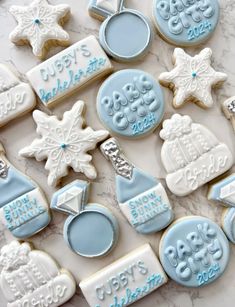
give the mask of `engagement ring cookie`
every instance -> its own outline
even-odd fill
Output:
[[[152,30],[149,22],[139,11],[124,8],[123,4],[124,0],[90,0],[89,9],[89,14],[94,17],[104,21],[100,29],[99,38],[100,42],[106,53],[113,57],[115,60],[127,62],[138,60],[146,54],[150,47],[152,39]]]
[[[174,67],[172,71],[163,73],[159,76],[159,80],[162,85],[168,87],[174,91],[173,107],[178,108],[187,102],[193,102],[204,108],[209,108],[213,106],[212,88],[219,86],[225,81],[227,80],[227,75],[223,73],[217,72],[212,68],[211,63],[212,50],[208,48],[203,49],[200,53],[192,57],[186,53],[183,49],[175,48],[173,56],[173,61]]]
[[[29,85],[21,81],[9,70],[7,66],[0,64],[0,127],[3,126],[12,120],[23,115],[33,109],[36,104],[35,96],[33,91]]]
[[[212,221],[206,218],[198,216],[191,216],[176,220],[165,232],[161,238],[159,250],[160,259],[164,269],[169,277],[179,284],[188,287],[201,287],[210,284],[220,277],[224,272],[228,264],[230,256],[230,252],[229,243],[225,235],[219,226]]]
[[[231,121],[233,129],[234,129],[234,133],[235,131],[235,96],[234,96],[230,98],[224,102],[222,107],[225,115],[227,119]]]
[[[118,239],[119,228],[118,223],[114,215],[104,206],[94,203],[87,204],[89,188],[89,182],[78,180],[75,181],[67,185],[55,193],[52,198],[51,204],[51,208],[70,215],[67,219],[64,225],[64,238],[68,245],[73,251],[81,256],[90,258],[103,256],[108,254],[114,247]]]
[[[193,123],[191,118],[188,116],[182,116],[178,114],[174,114],[171,119],[165,120],[163,123],[163,128],[160,133],[160,136],[164,141],[161,152],[161,156],[162,162],[167,172],[166,180],[168,188],[177,196],[186,196],[208,182],[214,179],[224,173],[232,167],[233,163],[233,157],[227,145],[218,141],[214,134],[205,127],[199,124]]]
[[[132,69],[125,69],[117,72],[110,76],[102,85],[98,93],[97,100],[97,110],[99,118],[106,128],[117,135],[131,138],[135,138],[146,135],[155,129],[160,123],[164,114],[164,109],[165,105],[162,91],[160,86],[157,81],[155,81],[153,77],[144,71]]]
[[[60,269],[53,259],[45,252],[38,250],[32,250],[30,245],[27,243],[21,243],[14,241],[9,244],[4,246],[1,250],[0,257],[0,264],[3,268],[0,274],[0,285],[3,293],[7,301],[7,307],[40,306],[55,307],[63,305],[66,302],[75,294],[76,288],[76,284],[74,279],[71,274],[64,269]]]
[[[153,0],[153,20],[160,35],[167,41],[178,46],[193,46],[201,44],[209,38],[214,32],[219,20],[220,7],[217,0],[178,0],[174,1],[170,0]]]
[[[234,244],[235,244],[235,208],[229,208],[231,209],[226,209],[223,215],[222,220],[222,227],[225,233],[229,240],[230,241]]]
[[[6,158],[4,149],[0,143],[0,218],[0,222],[4,224],[7,229],[12,233],[12,235],[20,239],[32,236],[47,226],[50,221],[50,214],[46,198],[36,183],[15,168]]]
[[[48,185],[55,186],[61,178],[68,174],[68,168],[71,167],[74,171],[84,173],[89,179],[95,179],[97,175],[95,167],[90,163],[93,157],[86,152],[95,149],[97,143],[103,140],[108,136],[108,132],[104,130],[95,131],[89,127],[83,128],[84,122],[82,115],[85,103],[83,101],[79,101],[74,104],[71,110],[64,113],[62,120],[60,120],[55,116],[50,116],[38,110],[33,112],[33,117],[37,125],[36,131],[41,137],[34,140],[30,146],[26,147],[19,152],[20,155],[26,157],[35,157],[37,161],[47,160],[45,167],[45,169],[49,171],[48,181]]]
[[[43,104],[49,107],[50,106],[62,98],[87,85],[94,80],[102,77],[112,71],[113,68],[111,63],[107,56],[94,36],[90,36],[76,43],[50,58],[44,62],[33,68],[26,74],[32,86]]]
[[[113,137],[104,142],[100,147],[102,152],[106,158],[110,160],[116,172],[116,197],[122,212],[129,222],[136,230],[138,232],[144,234],[154,233],[159,231],[166,227],[172,222],[174,215],[171,205],[165,190],[161,183],[156,179],[137,168],[128,161],[126,159],[121,150],[117,142]]]
[[[28,6],[18,6],[14,5],[10,7],[10,12],[15,18],[18,24],[16,28],[10,33],[10,40],[14,43],[20,45],[28,43],[32,46],[33,52],[35,56],[42,58],[44,57],[47,49],[52,45],[56,43],[63,46],[68,44],[69,40],[69,34],[63,29],[61,25],[67,20],[70,13],[70,7],[66,4],[62,4],[54,6],[48,4],[47,0],[35,0]]]
[[[162,268],[160,263],[149,244],[145,244],[103,269],[96,273],[92,276],[82,281],[79,285],[87,301],[91,307],[102,307],[125,306],[129,306],[157,289],[166,283],[167,283],[167,277]]]

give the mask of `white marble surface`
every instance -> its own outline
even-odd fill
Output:
[[[92,185],[90,200],[102,203],[113,210],[120,222],[121,230],[119,243],[112,253],[103,259],[91,260],[79,257],[69,250],[64,242],[62,232],[65,216],[59,213],[53,213],[53,219],[50,225],[43,231],[29,240],[34,243],[35,247],[47,251],[64,267],[72,271],[78,282],[123,255],[145,242],[149,242],[157,253],[160,234],[147,236],[139,235],[130,227],[120,212],[115,199],[114,173],[111,167],[97,149],[94,154],[94,162],[97,167],[99,175]],[[221,103],[230,96],[235,94],[235,37],[234,33],[235,25],[235,0],[221,0],[221,19],[215,34],[203,47],[210,46],[213,51],[214,66],[217,70],[226,72],[228,76],[228,81],[222,88],[214,92],[215,105],[211,110],[205,111],[194,105],[187,105],[180,109],[180,113],[191,115],[194,120],[206,125],[222,140],[229,146],[235,155],[235,137],[230,124],[221,113]],[[235,265],[235,247],[231,245],[231,260],[228,268],[223,277],[216,282],[202,289],[188,289],[177,285],[172,281],[157,291],[132,306],[149,307],[157,306],[166,307],[211,307],[229,307],[234,305],[235,296],[234,287]],[[33,140],[36,136],[34,123],[30,114],[0,129],[0,140],[4,145],[9,159],[21,170],[38,182],[46,193],[49,201],[53,191],[46,183],[46,172],[44,168],[44,163],[39,163],[32,159],[18,158],[18,151]],[[23,80],[25,79],[25,73],[39,62],[33,55],[29,46],[17,47],[9,42],[8,35],[15,26],[14,18],[7,11],[12,4],[27,5],[31,0],[0,0],[0,6],[0,61],[9,65],[19,71]],[[160,160],[161,141],[156,130],[152,135],[137,141],[119,140],[128,157],[138,166],[156,177],[164,178],[165,173]],[[193,214],[209,217],[219,223],[223,207],[206,199],[207,186],[185,198],[177,198],[169,193],[175,212],[176,217],[180,217]],[[72,17],[65,27],[70,34],[73,43],[91,34],[98,36],[100,22],[89,17],[87,11],[87,0],[51,0],[52,5],[65,2],[72,7]],[[157,78],[160,73],[172,67],[171,58],[173,47],[166,43],[156,34],[150,51],[143,61],[131,65],[127,65],[114,63],[115,71],[121,68],[132,67],[143,69],[150,73]],[[95,107],[96,95],[101,81],[92,84],[85,89],[64,100],[52,110],[46,110],[39,102],[37,107],[49,113],[53,113],[59,116],[71,107],[76,100],[81,99],[86,101],[87,107],[85,118],[88,124],[95,128],[102,128],[97,117]],[[150,17],[152,0],[139,1],[135,0],[127,0],[127,6],[138,9]],[[70,307],[84,307],[88,306],[78,287],[77,292],[73,299],[63,306]],[[175,110],[171,107],[172,93],[164,88],[167,110],[165,117],[169,117]],[[0,247],[12,239],[11,234],[0,225]],[[76,178],[85,178],[70,171],[69,176],[62,181],[62,186]],[[3,294],[0,292],[0,307],[6,306]],[[50,55],[57,52],[62,48],[52,48]],[[200,50],[200,48],[188,50],[193,53]]]

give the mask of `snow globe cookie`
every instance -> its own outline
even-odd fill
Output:
[[[235,244],[235,208],[229,208],[224,211],[222,218],[222,226],[223,230],[225,233],[230,242],[233,242],[231,243]]]
[[[3,146],[0,143],[0,196],[1,194],[0,203],[0,220],[11,233],[14,237],[21,239],[30,237],[42,230],[48,225],[51,219],[48,206],[47,201],[43,193],[36,183],[30,178],[29,178],[19,171],[7,160]]]
[[[230,257],[230,252],[229,243],[225,235],[220,227],[210,219],[198,216],[190,216],[176,220],[164,233],[160,241],[159,254],[162,265],[167,275],[177,283],[187,287],[203,287],[217,280],[224,272],[228,264]]]
[[[99,36],[100,42],[106,53],[118,61],[128,62],[140,59],[142,57],[146,54],[150,47],[152,36],[152,30],[149,21],[139,12],[135,10],[124,8],[124,0],[90,0],[89,8],[89,14],[92,16],[101,20],[105,19],[101,26]]]
[[[62,305],[70,299],[75,294],[76,288],[76,283],[72,275],[64,269],[60,269],[54,260],[45,252],[38,250],[32,250],[31,246],[27,242],[21,243],[15,240],[1,248],[0,257],[0,266],[3,267],[0,276],[0,285],[3,293],[7,301],[7,307],[26,306],[38,306],[57,307]]]
[[[228,99],[223,103],[222,108],[227,119],[231,121],[232,126],[234,130],[235,133],[235,96],[232,97]]]
[[[127,69],[125,70],[121,70],[113,74],[107,79],[104,82],[99,90],[97,98],[97,109],[98,115],[101,121],[108,130],[116,135],[131,138],[137,138],[146,135],[154,130],[160,123],[164,114],[164,109],[165,105],[162,91],[158,82],[150,75],[144,71],[133,69]]]
[[[167,41],[177,46],[193,46],[198,45],[209,39],[216,29],[219,20],[220,10],[218,0],[178,0],[174,1],[170,0],[153,0],[153,19],[156,27],[160,35]]]
[[[58,191],[52,196],[51,207],[53,209],[70,215],[67,219],[64,225],[64,238],[70,248],[76,253],[81,256],[91,258],[103,256],[108,254],[113,249],[117,242],[118,238],[119,228],[117,220],[110,210],[100,204],[92,203],[87,204],[89,188],[89,182],[79,180],[75,180]]]
[[[199,124],[193,123],[192,119],[188,116],[182,116],[179,114],[174,114],[171,119],[165,120],[163,123],[163,128],[160,132],[160,136],[164,141],[161,152],[161,156],[162,162],[167,172],[166,181],[167,185],[171,192],[178,196],[185,196],[196,190],[201,186],[220,176],[231,168],[233,164],[233,156],[227,145],[218,141],[214,134],[205,127]]]
[[[161,183],[156,179],[148,174],[137,168],[128,161],[123,154],[116,139],[112,138],[104,142],[100,147],[103,154],[107,159],[111,161],[116,173],[116,197],[122,212],[129,222],[136,230],[138,232],[144,234],[148,234],[157,232],[167,227],[172,222],[174,215],[171,205],[165,190]]]

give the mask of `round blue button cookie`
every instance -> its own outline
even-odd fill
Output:
[[[161,88],[158,82],[150,75],[144,71],[132,69],[128,69],[119,71],[110,76],[103,84],[100,89],[97,98],[97,111],[100,119],[106,128],[117,135],[131,138],[135,138],[146,135],[155,129],[160,123],[164,114],[164,100]]]
[[[178,46],[192,46],[200,44],[209,38],[213,33],[218,23],[220,10],[219,4],[217,0],[154,0],[153,5],[153,17],[155,25],[163,38],[169,42]]]
[[[207,218],[196,216],[192,216],[180,219],[173,223],[165,232],[160,243],[160,258],[164,269],[170,278],[176,282],[187,287],[201,287],[213,282],[222,275],[226,268],[230,257],[229,243],[225,235],[219,226],[215,223]]]

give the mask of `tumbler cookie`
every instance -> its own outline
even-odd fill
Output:
[[[227,119],[231,121],[233,129],[234,129],[234,133],[235,131],[235,96],[234,96],[230,98],[224,102],[222,107],[225,115]]]

